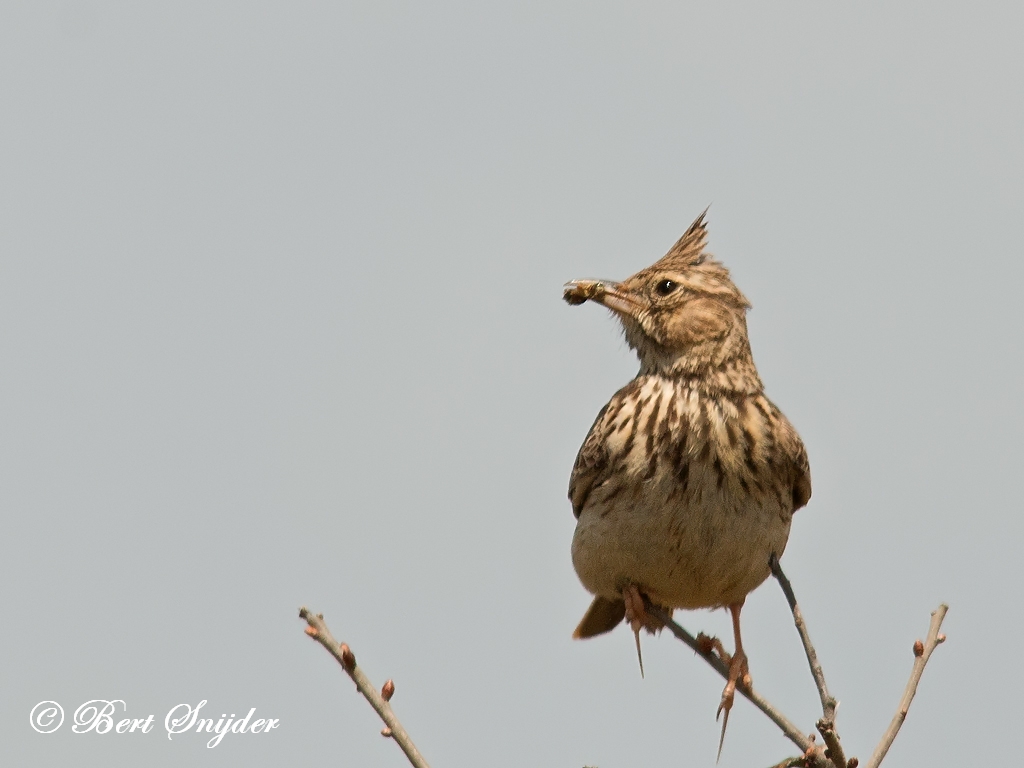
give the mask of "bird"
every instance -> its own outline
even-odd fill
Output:
[[[806,505],[812,493],[807,452],[796,430],[765,393],[750,346],[745,314],[751,305],[732,280],[728,269],[707,251],[706,209],[662,258],[621,282],[583,279],[565,283],[562,297],[572,306],[590,301],[606,307],[620,321],[626,342],[637,354],[640,370],[599,412],[572,467],[568,493],[576,520],[571,549],[573,566],[583,586],[595,597],[572,635],[579,640],[608,632],[625,619],[633,631],[640,656],[640,628],[654,632],[663,625],[646,610],[645,601],[665,609],[729,609],[736,649],[729,655],[717,638],[699,637],[708,652],[716,651],[729,670],[715,719],[723,714],[719,756],[737,686],[751,687],[748,660],[741,641],[740,615],[746,596],[769,577],[771,557],[782,558],[795,512]]]

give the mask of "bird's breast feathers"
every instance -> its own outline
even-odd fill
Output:
[[[768,495],[778,496],[781,507],[791,512],[805,504],[811,493],[806,454],[799,437],[782,413],[762,393],[727,395],[705,392],[686,381],[651,375],[637,377],[615,394],[599,415],[578,454],[570,482],[570,495],[577,518],[583,513],[595,488],[617,488],[648,496],[644,489],[663,488],[680,502],[695,495],[722,494],[735,503]]]

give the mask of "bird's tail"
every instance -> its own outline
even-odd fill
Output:
[[[573,633],[573,639],[584,639],[608,632],[620,623],[625,618],[625,602],[621,599],[609,599],[598,595],[593,601]]]

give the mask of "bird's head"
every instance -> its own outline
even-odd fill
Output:
[[[622,323],[627,343],[636,351],[641,363],[641,373],[688,376],[708,376],[728,373],[727,380],[738,379],[729,388],[760,389],[760,382],[754,369],[747,334],[745,312],[751,305],[731,280],[727,269],[704,251],[707,240],[704,211],[663,258],[623,281],[575,280],[565,284],[563,298],[572,305],[594,300],[610,309]]]

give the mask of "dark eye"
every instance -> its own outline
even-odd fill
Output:
[[[678,283],[669,279],[665,279],[658,282],[655,287],[657,293],[663,296],[667,296],[678,288]]]

